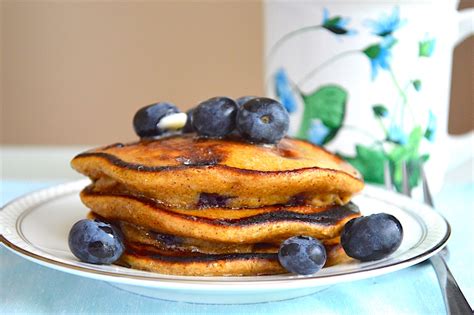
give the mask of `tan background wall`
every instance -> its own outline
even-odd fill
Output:
[[[2,143],[40,143],[53,144],[104,143],[135,138],[131,123],[133,115],[138,108],[158,100],[168,100],[183,108],[188,108],[218,93],[235,97],[245,94],[262,94],[262,49],[261,3],[252,1],[219,3],[213,2],[88,2],[82,1],[30,2],[8,1],[3,3],[2,25],[3,31],[3,92]]]
[[[1,93],[1,144],[95,144],[135,139],[131,124],[134,112],[140,107],[158,100],[169,100],[186,109],[217,93],[234,97],[246,94],[263,94],[262,54],[262,6],[259,1],[201,2],[149,2],[21,1],[3,1],[1,5]],[[450,128],[456,134],[473,128],[474,37],[455,50],[453,95]],[[464,1],[464,6],[469,5],[469,1]]]

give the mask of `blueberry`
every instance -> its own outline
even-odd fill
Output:
[[[239,108],[243,106],[246,102],[255,98],[258,98],[255,96],[244,96],[242,97],[241,97],[237,99],[236,98],[236,102]]]
[[[193,117],[193,113],[195,109],[194,107],[186,112],[187,116],[186,124],[185,125],[182,130],[183,133],[191,133],[195,131],[193,125],[192,126]]]
[[[215,97],[201,103],[196,107],[193,113],[192,122],[193,127],[199,135],[210,137],[222,137],[227,135],[235,129],[235,118],[237,110],[237,104],[232,99],[225,97]]]
[[[403,229],[401,223],[394,216],[384,213],[380,213],[363,217],[355,218],[346,223],[341,234],[341,244],[347,255],[356,259],[363,261],[371,261],[381,259],[390,255],[400,246],[403,238]]]
[[[153,137],[161,135],[167,131],[162,129],[157,126],[161,119],[166,116],[180,112],[175,105],[165,102],[159,102],[144,107],[137,111],[133,119],[133,123],[134,129],[137,135],[142,138],[146,138]]]
[[[282,139],[287,133],[289,125],[289,115],[285,108],[278,102],[272,99],[266,98],[254,98],[247,102],[239,109],[236,120],[236,125],[238,130],[242,137],[252,142],[269,144],[276,143]]]
[[[281,265],[290,272],[305,275],[316,273],[323,267],[326,262],[327,257],[325,248],[321,242],[309,236],[296,236],[288,239],[283,242],[279,250],[278,257]]]
[[[85,219],[79,221],[74,224],[70,231],[68,241],[71,252],[80,260],[84,262],[96,264],[110,264],[118,260],[124,251],[123,237],[120,230],[111,224],[96,220],[89,220]]]

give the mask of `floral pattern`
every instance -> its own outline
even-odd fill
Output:
[[[319,119],[315,119],[311,122],[311,126],[308,132],[308,138],[311,142],[316,144],[321,145],[325,142],[324,141],[329,134],[330,133],[330,129],[324,125],[322,121]]]
[[[356,31],[352,29],[348,29],[347,26],[349,24],[350,20],[349,18],[346,18],[339,16],[330,17],[330,14],[328,9],[324,8],[323,12],[323,16],[322,27],[335,34],[340,35],[352,35],[356,34]]]
[[[424,136],[427,139],[431,142],[433,142],[435,138],[436,128],[436,118],[432,111],[430,111],[429,114],[429,119],[426,130]]]
[[[397,31],[407,24],[407,20],[402,18],[399,7],[394,7],[390,13],[382,13],[377,19],[367,19],[363,24],[377,39],[362,49],[354,49],[337,54],[311,71],[300,81],[293,81],[284,68],[280,68],[272,75],[276,95],[287,109],[289,113],[294,113],[303,104],[303,115],[297,135],[319,145],[329,144],[341,129],[348,128],[356,132],[362,132],[344,124],[346,108],[349,93],[344,87],[330,83],[314,87],[313,92],[303,93],[299,86],[304,84],[323,68],[351,54],[362,54],[369,60],[371,72],[371,81],[376,81],[381,70],[388,73],[392,81],[394,90],[398,93],[399,99],[393,101],[392,112],[383,104],[372,105],[373,118],[377,121],[384,135],[383,139],[374,137],[372,146],[355,144],[355,155],[351,156],[338,153],[360,171],[367,182],[384,183],[384,166],[388,161],[397,188],[401,189],[402,161],[407,162],[411,175],[409,182],[412,187],[418,185],[420,174],[418,165],[429,159],[429,155],[419,153],[422,140],[433,141],[436,134],[436,117],[430,110],[427,123],[424,127],[419,123],[407,130],[403,117],[410,114],[412,120],[416,121],[411,106],[414,106],[409,99],[409,89],[419,93],[422,88],[422,82],[418,77],[405,82],[399,82],[392,66],[393,48],[398,42]],[[322,24],[312,25],[286,33],[271,49],[269,58],[287,41],[302,33],[325,30],[337,36],[355,35],[359,33],[355,28],[349,27],[350,18],[332,14],[325,8],[322,13]],[[435,39],[426,35],[418,44],[417,58],[430,58],[435,52]]]
[[[370,20],[365,21],[365,25],[371,29],[373,34],[383,37],[389,36],[401,27],[408,21],[400,19],[400,13],[399,7],[394,7],[391,14],[382,13],[378,20]]]
[[[283,68],[278,70],[275,74],[275,92],[277,96],[281,102],[285,107],[289,113],[293,113],[296,109],[296,100],[292,90],[291,84],[288,77],[286,72]]]
[[[434,51],[435,47],[435,39],[426,39],[419,42],[419,56],[422,57],[431,57]]]
[[[387,70],[390,69],[391,48],[396,42],[394,38],[389,36],[380,42],[381,43],[371,45],[362,51],[369,58],[371,65],[371,76],[373,81],[377,76],[379,68]]]
[[[388,128],[387,141],[402,145],[406,144],[408,140],[407,136],[404,132],[398,125],[394,124],[393,124]]]

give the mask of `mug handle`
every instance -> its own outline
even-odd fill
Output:
[[[474,8],[467,8],[469,9],[464,9],[460,11],[457,13],[458,29],[458,33],[457,37],[455,41],[455,45],[459,44],[469,36],[474,34]]]

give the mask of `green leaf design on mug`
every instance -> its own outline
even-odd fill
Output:
[[[429,140],[430,138],[431,140],[434,134],[434,131],[431,129],[427,129],[425,132],[424,137]]]
[[[391,161],[394,168],[393,173],[393,178],[396,185],[399,190],[401,189],[402,175],[402,161],[406,161],[408,166],[412,169],[410,171],[411,175],[409,181],[410,187],[414,187],[417,186],[420,176],[418,164],[419,154],[419,148],[421,140],[423,136],[422,128],[418,126],[413,129],[410,134],[408,138],[408,142],[404,145],[400,145],[395,147],[388,155]]]
[[[402,172],[402,161],[406,161],[410,174],[409,183],[412,188],[418,185],[421,175],[419,165],[425,162],[429,159],[429,154],[419,155],[418,151],[423,133],[421,127],[417,127],[412,130],[409,136],[407,143],[403,145],[396,145],[388,154],[383,151],[381,147],[369,147],[361,145],[356,145],[356,155],[353,157],[339,155],[360,171],[363,176],[365,181],[380,184],[384,184],[384,163],[389,160],[392,170],[392,178],[397,189],[401,192]]]
[[[302,120],[298,134],[298,138],[308,139],[308,131],[313,120],[319,120],[329,129],[329,133],[325,138],[322,144],[326,143],[335,137],[343,122],[348,94],[344,89],[336,85],[325,85],[308,95],[302,95],[305,106]]]
[[[385,106],[381,104],[376,104],[378,105],[373,105],[372,109],[375,116],[378,117],[384,117],[388,116],[388,110]]]
[[[428,39],[419,42],[419,56],[422,57],[431,57],[431,56],[433,53],[435,45],[436,40],[434,39]]]
[[[412,130],[408,138],[408,142],[404,145],[397,146],[388,154],[391,160],[400,162],[400,165],[402,160],[406,160],[416,158],[418,155],[418,150],[421,140],[423,136],[422,128],[418,126]]]
[[[413,86],[416,91],[420,91],[421,89],[421,81],[417,79],[412,81]]]
[[[384,162],[388,159],[384,152],[380,149],[376,149],[368,147],[361,145],[356,145],[356,157],[348,157],[342,156],[343,158],[360,171],[363,176],[365,181],[369,182],[382,184],[384,181]]]
[[[343,28],[338,25],[342,22],[342,18],[338,16],[335,17],[324,22],[323,27],[334,33],[339,35],[347,33],[347,31]]]

